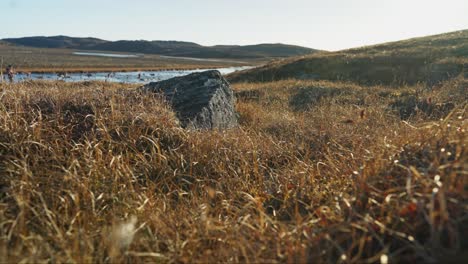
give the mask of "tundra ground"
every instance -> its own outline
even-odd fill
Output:
[[[0,85],[0,262],[70,262],[74,263],[157,262],[165,263],[184,262],[297,262],[392,263],[399,262],[462,261],[468,258],[467,152],[466,89],[468,81],[461,77],[429,89],[423,85],[397,87],[367,86],[339,82],[287,80],[268,83],[240,83],[234,85],[241,127],[225,131],[189,131],[180,128],[171,110],[157,98],[136,92],[133,86],[93,82],[83,83],[43,82]]]

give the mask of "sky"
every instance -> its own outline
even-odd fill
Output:
[[[108,40],[169,40],[192,41],[203,45],[232,44],[242,45],[264,43],[285,43],[325,50],[337,50],[465,29],[468,29],[468,0],[275,0],[74,0],[0,0],[0,38],[64,35],[79,37],[95,37]]]

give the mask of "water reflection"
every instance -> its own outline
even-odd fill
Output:
[[[177,70],[155,71],[144,71],[122,72],[106,72],[84,73],[19,73],[15,75],[15,82],[18,82],[30,80],[48,80],[52,81],[57,80],[61,80],[69,82],[90,81],[100,81],[126,83],[142,83],[165,80],[175,77],[187,75],[194,72],[199,72],[209,70],[207,69],[199,69],[195,70]],[[236,71],[253,68],[250,66],[242,66],[240,67],[217,68],[223,74],[228,74]]]
[[[74,55],[91,56],[109,57],[120,58],[132,58],[141,57],[144,55],[138,54],[123,54],[105,53],[87,52],[73,52]]]

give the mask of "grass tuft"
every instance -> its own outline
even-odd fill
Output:
[[[0,85],[0,262],[247,262],[347,262],[351,263],[461,261],[467,257],[467,223],[466,80],[459,78],[430,89],[419,86],[361,86],[351,83],[297,80],[293,79],[266,83],[241,83],[234,85],[240,121],[240,128],[223,131],[191,131],[181,129],[172,111],[158,98],[138,93],[133,86],[94,82],[83,83],[41,82]]]

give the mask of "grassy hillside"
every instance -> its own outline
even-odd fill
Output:
[[[107,51],[130,52],[165,55],[170,56],[179,56],[203,58],[235,58],[252,59],[297,56],[316,52],[316,50],[308,48],[297,46],[281,44],[266,44],[242,46],[229,45],[208,47],[191,42],[173,41],[153,41],[137,40],[131,41],[127,40],[113,41],[109,41],[93,38],[75,38],[64,36],[56,36],[52,37],[33,37],[15,38],[3,39],[7,42],[19,45],[43,48],[64,48],[94,50]]]
[[[270,81],[287,79],[292,78],[305,79],[342,80],[351,81],[366,85],[379,84],[390,84],[394,85],[409,84],[415,84],[419,82],[425,82],[432,84],[451,78],[465,72],[468,67],[468,30],[464,30],[445,34],[412,39],[353,49],[327,53],[317,53],[313,55],[277,61],[260,68],[235,74],[229,77],[232,82],[253,81]]]
[[[467,259],[467,153],[466,90],[468,80],[459,77],[430,90],[420,86],[386,87],[324,81],[291,80],[267,83],[243,83],[234,85],[240,119],[240,128],[226,131],[190,131],[181,129],[169,108],[157,98],[136,92],[133,86],[101,83],[34,82],[10,85],[0,83],[0,259],[2,263],[22,262],[189,263],[249,262],[260,263],[310,262],[319,263],[380,263],[461,262]]]

